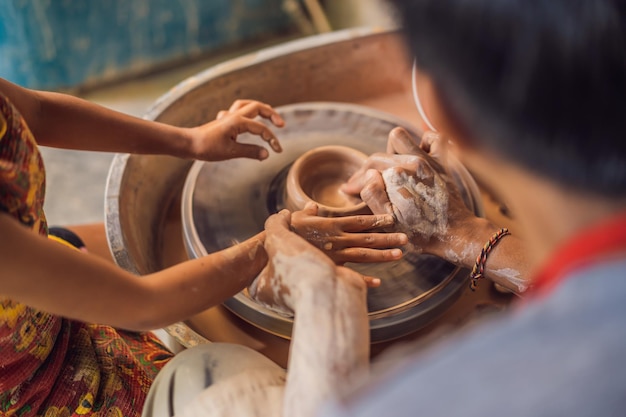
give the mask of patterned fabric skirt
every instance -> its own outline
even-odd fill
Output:
[[[0,299],[0,416],[26,416],[64,417],[83,415],[114,417],[140,416],[149,389],[158,372],[174,355],[151,333],[140,333],[117,330],[109,326],[82,323],[47,314],[7,299]]]

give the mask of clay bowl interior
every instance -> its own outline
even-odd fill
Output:
[[[306,152],[296,160],[289,170],[286,181],[285,192],[285,199],[286,207],[292,211],[302,210],[308,202],[315,202],[318,206],[318,216],[334,217],[370,213],[368,207],[360,198],[343,193],[340,188],[362,165],[366,158],[366,154],[350,147],[337,145],[329,145],[316,148]]]

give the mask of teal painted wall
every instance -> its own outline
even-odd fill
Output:
[[[45,89],[57,89],[68,88],[115,79],[125,75],[143,72],[154,66],[196,55],[262,35],[268,35],[289,28],[291,24],[288,17],[281,9],[282,0],[0,0],[0,76],[27,87]]]

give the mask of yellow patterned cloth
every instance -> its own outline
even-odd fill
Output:
[[[0,295],[0,416],[28,416],[64,417],[81,415],[109,417],[139,416],[149,388],[157,373],[173,355],[158,340],[152,333],[139,333],[120,331],[112,327],[69,320],[30,308]],[[41,235],[47,235],[47,226],[43,210],[45,179],[43,163],[35,141],[25,121],[7,98],[0,94],[0,209]]]

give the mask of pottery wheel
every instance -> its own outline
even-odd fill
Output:
[[[284,181],[289,167],[300,155],[313,148],[328,145],[341,145],[351,147],[368,154],[385,151],[388,134],[394,127],[402,126],[417,136],[416,130],[409,123],[389,114],[359,105],[336,103],[299,103],[276,109],[286,121],[286,128],[274,130],[282,144],[283,152],[279,154],[274,153],[265,161],[242,159],[217,162],[195,162],[188,174],[182,197],[182,220],[185,246],[191,259],[224,249],[245,240],[263,230],[265,220],[271,214],[283,208]],[[372,342],[394,339],[415,331],[433,321],[454,302],[468,281],[469,272],[433,256],[407,253],[402,261],[378,264],[346,264],[362,273],[381,278],[382,286],[368,291],[368,304]],[[278,315],[258,304],[243,291],[225,302],[225,306],[236,315],[265,331],[284,337],[290,337],[292,319]],[[482,214],[482,206],[478,189],[472,178],[461,164],[453,160],[448,169],[457,183],[469,207],[478,214]],[[258,139],[243,135],[239,138],[243,142],[259,143]]]

